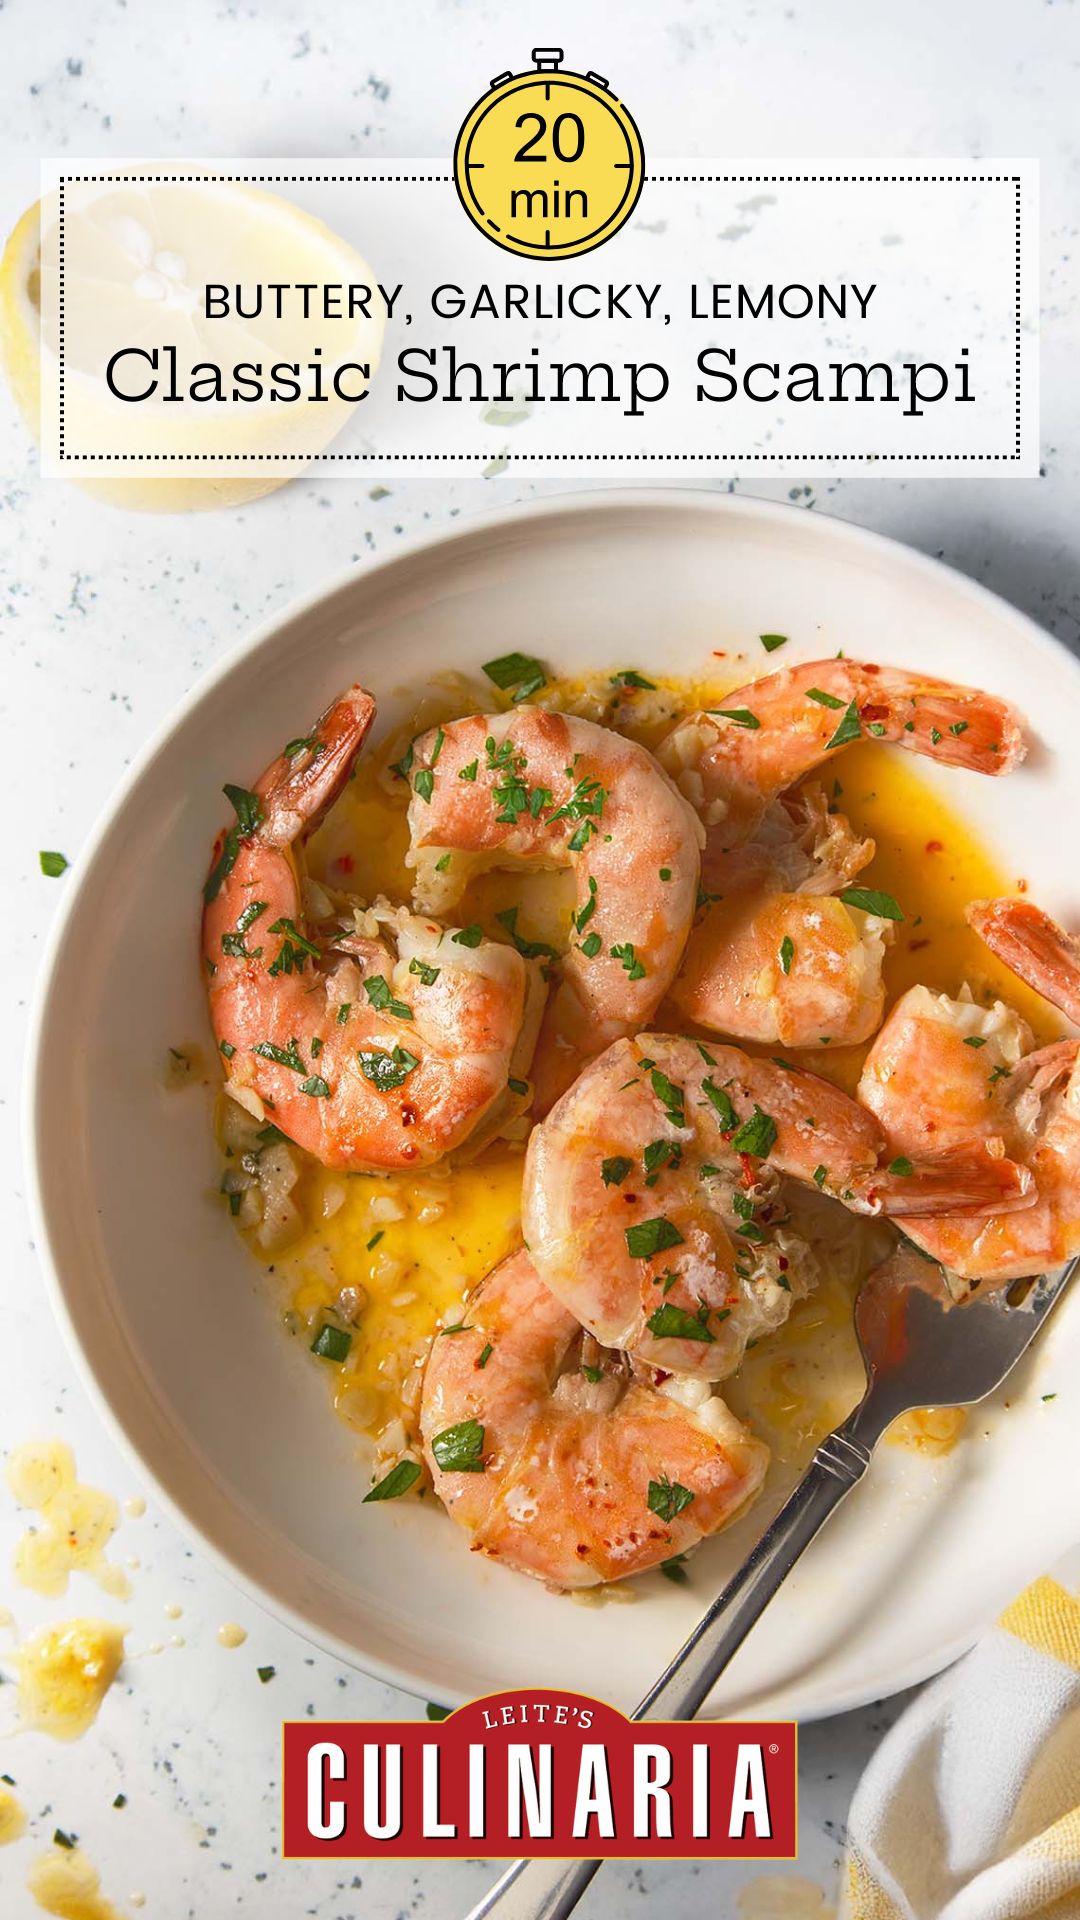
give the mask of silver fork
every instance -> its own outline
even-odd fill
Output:
[[[866,1473],[874,1447],[894,1418],[916,1408],[970,1404],[983,1399],[1001,1384],[1033,1340],[1080,1262],[1074,1260],[1054,1275],[968,1296],[957,1304],[948,1293],[941,1269],[909,1247],[902,1247],[864,1283],[856,1302],[855,1323],[867,1378],[865,1394],[853,1413],[820,1444],[806,1473],[753,1550],[632,1715],[633,1719],[692,1719],[793,1566],[837,1506]],[[596,1860],[564,1861],[542,1858],[514,1862],[466,1920],[565,1920],[602,1863]]]

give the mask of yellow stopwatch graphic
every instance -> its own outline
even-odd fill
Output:
[[[455,184],[464,208],[481,232],[498,245],[528,257],[560,259],[584,253],[604,243],[624,224],[637,202],[645,173],[641,137],[630,113],[599,74],[561,71],[562,49],[533,49],[534,71],[518,75],[501,74],[467,115],[457,139],[454,157]]]

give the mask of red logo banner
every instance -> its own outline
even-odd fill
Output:
[[[283,1856],[384,1857],[793,1858],[797,1855],[796,1723],[634,1722],[602,1702],[573,1693],[527,1690],[490,1695],[459,1709],[443,1722],[289,1722],[283,1726]]]

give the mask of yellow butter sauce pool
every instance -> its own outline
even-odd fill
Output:
[[[358,1431],[374,1435],[388,1457],[415,1438],[422,1370],[431,1341],[465,1318],[467,1293],[519,1242],[522,1145],[499,1142],[454,1166],[386,1177],[347,1176],[308,1166],[302,1188],[306,1234],[275,1266],[286,1293],[286,1323],[309,1346],[327,1315],[346,1315],[352,1327],[350,1350],[342,1363],[322,1359],[338,1410]],[[954,994],[966,979],[979,997],[1001,995],[1019,1008],[1043,1038],[1059,1031],[1048,1008],[995,962],[963,921],[967,901],[1014,888],[961,816],[928,787],[908,755],[867,742],[845,751],[825,773],[837,805],[878,848],[860,883],[892,893],[905,913],[885,963],[889,1004],[915,981]],[[892,1231],[842,1218],[837,1222],[838,1250],[813,1296],[795,1305],[787,1325],[751,1353],[724,1395],[768,1439],[781,1466],[797,1467],[858,1396],[862,1377],[850,1314],[854,1288]],[[308,869],[315,880],[368,901],[380,894],[409,899],[407,787],[389,768],[415,730],[495,702],[491,692],[448,676],[418,708],[412,727],[361,760],[348,791],[308,848]],[[663,681],[645,692],[610,691],[611,682],[563,682],[550,691],[559,706],[610,722],[652,747],[679,712],[719,702],[722,686]],[[561,877],[487,874],[472,883],[458,912],[493,929],[499,908],[521,902],[520,928],[531,938],[566,944],[570,906]],[[910,1418],[901,1437],[928,1452],[943,1451],[959,1432],[960,1416],[948,1411]],[[802,1057],[806,1065],[853,1088],[865,1049],[821,1049]],[[961,806],[966,775],[955,773],[956,797]]]

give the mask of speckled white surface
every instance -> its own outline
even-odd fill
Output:
[[[661,8],[636,0],[558,0],[535,21],[475,0],[383,0],[188,1],[183,9],[131,0],[0,0],[0,105],[6,150],[0,186],[0,222],[6,230],[34,196],[42,153],[447,154],[463,108],[494,73],[521,62],[538,36],[608,74],[634,107],[653,153],[1034,155],[1043,161],[1043,477],[1038,481],[755,481],[746,489],[839,513],[899,536],[979,577],[1074,645],[1080,635],[1080,556],[1075,505],[1080,474],[1080,378],[1075,359],[1080,152],[1075,117],[1080,11],[1070,0],[915,0],[889,10],[860,0],[763,0],[734,9],[692,0]],[[561,485],[516,475],[409,481],[373,502],[359,480],[296,484],[247,510],[187,519],[124,518],[36,475],[33,451],[0,393],[0,707],[13,817],[4,836],[0,966],[7,1008],[0,1094],[5,1241],[0,1280],[0,1448],[39,1434],[63,1434],[75,1447],[83,1476],[123,1497],[141,1491],[92,1412],[49,1319],[29,1238],[17,1158],[21,1034],[42,940],[63,883],[39,876],[37,848],[58,847],[75,861],[90,823],[132,755],[196,675],[254,621],[352,561],[455,514]],[[281,1717],[415,1714],[423,1707],[314,1653],[232,1591],[154,1510],[122,1524],[116,1554],[138,1561],[129,1606],[102,1600],[80,1580],[63,1603],[28,1603],[4,1573],[21,1522],[0,1491],[0,1595],[25,1631],[48,1613],[104,1610],[130,1620],[130,1659],[94,1731],[75,1748],[9,1732],[12,1690],[0,1687],[0,1770],[16,1777],[32,1834],[0,1854],[0,1910],[14,1920],[36,1911],[24,1887],[27,1867],[58,1826],[78,1834],[121,1913],[136,1892],[161,1920],[233,1916],[454,1920],[492,1877],[481,1864],[340,1868],[276,1857]],[[861,1765],[898,1707],[897,1702],[803,1731],[802,1871],[832,1889],[846,1807]],[[615,1919],[648,1896],[687,1917],[733,1911],[747,1868],[609,1866],[587,1898],[587,1911]],[[234,1618],[249,1630],[240,1650],[222,1650],[215,1629]]]

